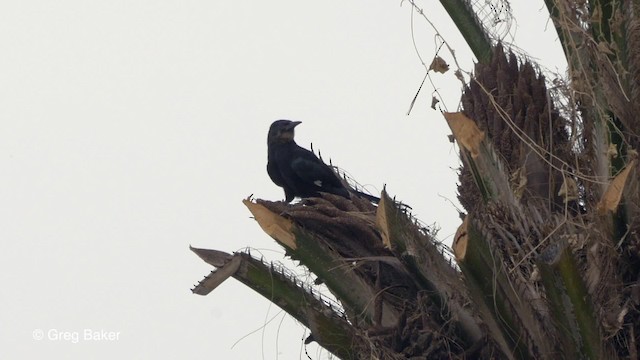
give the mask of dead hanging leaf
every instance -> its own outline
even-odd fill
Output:
[[[449,65],[440,57],[439,56],[435,56],[429,68],[429,70],[433,70],[436,72],[442,73],[446,73],[449,69]]]
[[[599,42],[597,46],[599,52],[604,53],[610,55],[614,55],[614,53],[608,43],[607,43],[603,41],[601,42]]]
[[[611,143],[608,148],[606,154],[609,159],[614,159],[618,157],[618,152],[615,144]]]
[[[463,75],[462,73],[459,69],[457,70],[456,70],[454,74],[455,74],[456,78],[462,82],[465,83],[465,80]]]
[[[578,199],[578,187],[576,181],[572,178],[565,176],[562,184],[558,192],[558,196],[561,196],[564,200],[565,203]]]
[[[467,231],[468,223],[468,216],[463,221],[463,222],[459,227],[456,232],[452,246],[453,251],[457,261],[463,261],[465,258],[467,249],[468,241],[468,229]]]
[[[435,106],[440,102],[436,97],[432,97],[431,108],[434,110],[436,110]]]
[[[602,21],[602,13],[599,6],[595,6],[592,13],[591,18],[590,20],[592,24],[600,24]]]
[[[620,202],[627,179],[636,166],[636,160],[633,160],[612,180],[599,203],[597,208],[600,213],[608,211],[615,212]]]
[[[295,236],[293,233],[293,222],[271,211],[263,205],[255,203],[247,199],[246,198],[243,202],[251,212],[258,223],[265,232],[277,241],[290,248],[290,249],[297,250],[297,245]]]
[[[514,171],[511,176],[510,180],[513,185],[514,190],[514,194],[517,200],[521,199],[523,195],[527,185],[528,181],[526,174],[526,167],[522,166]]]
[[[587,262],[592,266],[588,266],[586,273],[584,274],[586,285],[590,292],[593,292],[598,285],[603,279],[602,268],[601,263],[597,261],[598,257],[597,254],[600,245],[598,243],[594,243],[587,251]]]
[[[380,201],[377,208],[376,215],[376,227],[379,231],[384,245],[386,249],[391,249],[392,247],[389,234],[390,233],[386,210],[387,207],[385,197],[387,196],[381,196]]]
[[[541,280],[541,276],[538,267],[535,265],[534,264],[533,270],[530,275],[529,280],[533,282],[536,282]]]
[[[470,152],[472,157],[476,159],[479,154],[480,144],[484,140],[485,136],[484,132],[480,130],[474,121],[462,113],[460,112],[453,113],[445,112],[444,116],[453,133],[453,135],[460,145],[466,150]]]

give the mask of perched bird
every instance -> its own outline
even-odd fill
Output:
[[[296,197],[304,198],[309,197],[318,197],[320,191],[350,198],[350,192],[366,198],[370,201],[377,203],[381,199],[346,187],[332,169],[310,151],[297,145],[294,140],[294,128],[301,123],[300,121],[278,120],[271,124],[267,138],[268,154],[267,172],[274,183],[284,189],[286,202],[290,202]]]

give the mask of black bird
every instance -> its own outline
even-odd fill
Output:
[[[286,202],[290,202],[296,197],[318,197],[320,191],[350,198],[350,191],[377,204],[380,199],[376,197],[345,187],[334,171],[310,151],[297,145],[294,140],[294,128],[301,123],[300,121],[278,120],[271,124],[268,135],[268,157],[267,172],[274,183],[284,189]]]

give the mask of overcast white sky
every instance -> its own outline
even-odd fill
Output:
[[[0,357],[4,359],[304,359],[304,328],[232,278],[206,297],[194,295],[188,290],[212,269],[187,249],[189,245],[232,252],[250,246],[269,259],[282,260],[282,251],[254,222],[240,201],[249,195],[271,200],[283,199],[283,192],[266,175],[266,131],[273,120],[283,118],[303,121],[297,129],[298,144],[307,147],[311,144],[375,193],[386,183],[389,192],[412,206],[416,215],[426,223],[439,223],[441,240],[451,236],[459,223],[455,207],[444,198],[455,201],[457,150],[447,139],[448,130],[440,113],[429,108],[433,87],[426,84],[410,117],[405,114],[424,73],[411,41],[410,7],[397,1],[113,1],[4,1],[0,9],[0,234],[3,246],[0,255]],[[511,30],[554,70],[560,54],[553,30],[542,34],[546,25],[542,1],[525,9],[517,8],[516,16],[524,14]],[[421,4],[455,48],[463,69],[472,70],[472,57],[437,2]],[[434,33],[423,20],[415,18],[416,40],[426,62],[435,54]],[[455,112],[460,86],[452,73],[434,76],[439,89],[451,99],[444,105]],[[312,345],[306,349],[314,360],[327,358],[327,353]],[[113,337],[99,340],[85,338],[86,329]],[[451,63],[448,52],[441,56]]]

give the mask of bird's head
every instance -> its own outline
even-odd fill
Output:
[[[293,141],[294,137],[294,128],[302,122],[298,121],[282,120],[277,120],[271,124],[268,135],[268,145],[281,143],[285,143]]]

